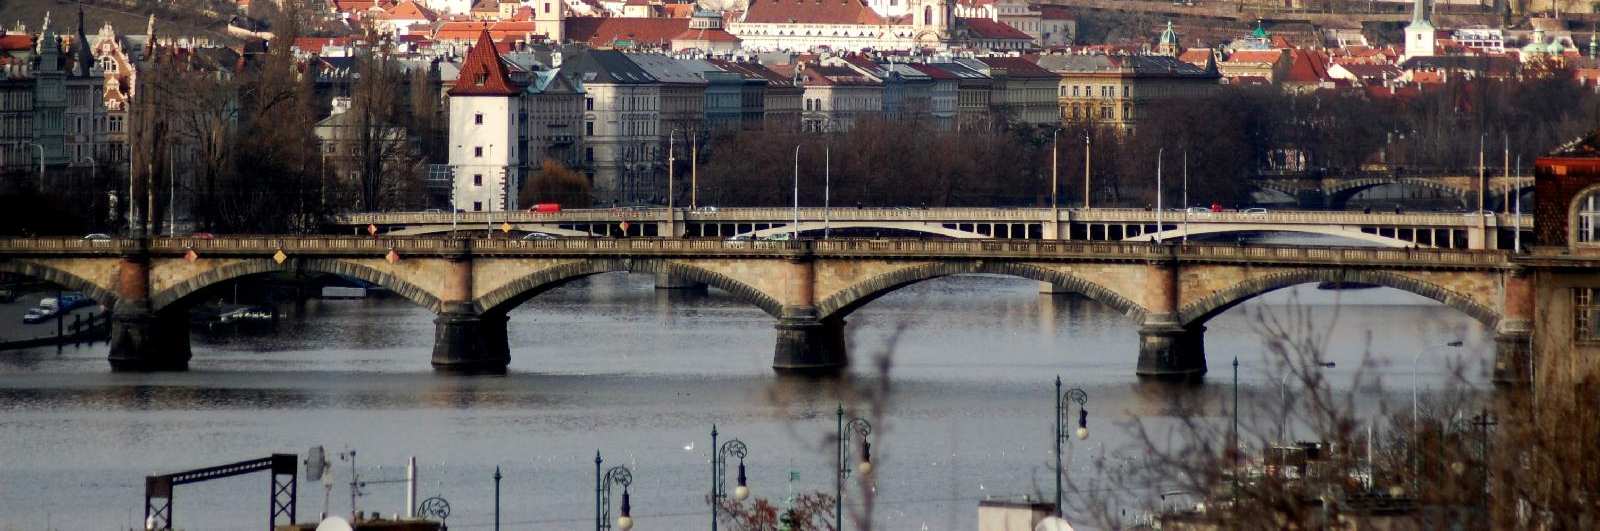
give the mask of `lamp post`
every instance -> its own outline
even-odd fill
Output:
[[[1059,168],[1058,157],[1059,157],[1058,134],[1061,128],[1052,129],[1052,163],[1051,180],[1050,205],[1052,217],[1051,218],[1053,224],[1059,221],[1058,208],[1058,192],[1059,188],[1058,179]]]
[[[675,141],[678,131],[675,127],[669,137],[669,145],[667,161],[668,170],[667,175],[666,205],[668,237],[676,237],[674,214],[674,205],[673,198],[674,194],[675,158]]]
[[[1430,346],[1414,354],[1412,376],[1412,394],[1411,445],[1413,484],[1413,493],[1417,490],[1419,480],[1417,476],[1419,467],[1417,446],[1419,406],[1418,391],[1418,368],[1420,360],[1423,354],[1443,348],[1459,348],[1465,343],[1461,340],[1454,340]]]
[[[626,466],[620,465],[612,467],[602,474],[601,467],[603,462],[600,452],[597,450],[595,460],[596,482],[596,531],[612,530],[612,523],[610,519],[611,493],[613,485],[622,485],[623,491],[619,515],[614,524],[623,531],[629,531],[633,526],[629,490],[632,480],[631,472]]]
[[[1092,163],[1091,154],[1091,140],[1087,132],[1084,136],[1085,162],[1084,169],[1084,208],[1088,210],[1091,206],[1090,195],[1091,197],[1091,169]]]
[[[1291,370],[1287,370],[1280,378],[1280,385],[1281,403],[1288,407],[1289,402],[1287,397],[1289,385],[1289,379],[1296,374]],[[1289,438],[1287,432],[1289,420],[1289,411],[1285,411],[1280,423],[1280,432],[1279,437],[1281,441],[1288,442]],[[1315,362],[1314,368],[1334,368],[1337,364],[1334,362]]]
[[[493,477],[495,486],[494,515],[494,527],[495,531],[500,531],[500,484],[503,477],[499,466],[497,466]]]
[[[737,501],[744,501],[749,495],[744,460],[748,454],[748,449],[745,443],[737,439],[728,440],[719,447],[717,443],[718,433],[714,424],[711,431],[712,441],[712,521],[711,530],[716,531],[719,525],[718,518],[721,501],[727,497],[725,482],[727,463],[729,456],[739,458],[737,485],[732,497]]]
[[[828,239],[830,235],[831,221],[831,144],[825,146],[825,182],[824,205],[824,239]]]
[[[1155,242],[1162,243],[1161,233],[1164,231],[1162,210],[1163,206],[1163,199],[1162,194],[1163,190],[1162,183],[1162,157],[1164,153],[1164,148],[1159,148],[1158,153],[1156,173],[1157,182],[1156,213],[1155,217],[1156,225]]]
[[[1063,393],[1061,378],[1057,376],[1055,382],[1055,415],[1056,427],[1053,439],[1056,460],[1055,481],[1056,490],[1055,503],[1055,514],[1059,517],[1063,515],[1062,506],[1063,495],[1062,476],[1064,471],[1061,445],[1064,440],[1068,440],[1070,436],[1066,429],[1066,419],[1070,406],[1066,402],[1076,403],[1079,409],[1078,426],[1074,433],[1079,440],[1085,440],[1089,434],[1087,427],[1087,411],[1085,407],[1087,400],[1087,393],[1079,388],[1072,388]]]
[[[1187,175],[1187,148],[1183,149],[1182,168],[1182,204],[1180,205],[1183,210],[1183,230],[1182,243],[1186,244],[1188,239],[1189,231],[1189,209],[1188,190],[1187,186],[1188,182]]]
[[[792,240],[799,240],[800,225],[798,173],[798,159],[801,147],[798,143],[795,147],[794,158],[793,191],[794,225],[792,233]]]
[[[841,404],[836,411],[838,425],[835,511],[835,530],[842,531],[842,492],[844,483],[851,473],[849,466],[849,449],[852,433],[862,439],[861,462],[857,465],[860,473],[864,475],[872,473],[869,436],[872,430],[871,423],[861,417],[855,417],[846,422]]]

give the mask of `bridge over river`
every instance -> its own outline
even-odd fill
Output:
[[[506,332],[507,312],[521,303],[575,279],[615,271],[648,272],[673,281],[711,285],[772,315],[777,332],[772,366],[779,372],[829,373],[847,366],[843,327],[853,311],[890,292],[927,279],[960,274],[1000,274],[1047,282],[1090,297],[1123,313],[1141,336],[1137,372],[1149,378],[1198,378],[1205,370],[1203,336],[1208,319],[1265,292],[1308,282],[1351,282],[1392,287],[1428,297],[1485,323],[1498,340],[1496,379],[1518,381],[1532,328],[1531,282],[1506,252],[1486,250],[1277,246],[1030,240],[870,240],[848,239],[780,241],[706,239],[582,238],[552,240],[261,236],[242,237],[93,240],[50,238],[0,238],[0,271],[32,276],[80,290],[114,309],[110,365],[116,370],[184,370],[190,357],[186,312],[210,289],[245,276],[279,272],[315,272],[342,275],[374,283],[437,313],[432,365],[440,371],[502,372],[510,360]]]
[[[522,211],[457,213],[411,212],[351,214],[335,218],[336,226],[364,235],[370,225],[384,235],[409,236],[506,229],[520,233],[537,232],[566,237],[612,237],[761,238],[795,231],[796,220],[803,237],[820,237],[829,231],[891,231],[943,238],[1066,241],[1167,241],[1216,234],[1266,232],[1286,232],[1336,236],[1383,246],[1459,249],[1511,248],[1517,231],[1527,234],[1533,230],[1533,217],[1501,214],[1465,215],[1458,213],[1372,213],[1329,211],[1211,212],[1158,212],[1135,209],[966,208],[772,208],[673,209],[655,208],[584,209],[547,213]]]

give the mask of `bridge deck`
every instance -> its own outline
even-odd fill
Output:
[[[1125,261],[1174,260],[1193,262],[1298,263],[1323,265],[1354,264],[1402,267],[1487,269],[1509,265],[1513,255],[1505,251],[1446,249],[1193,244],[1126,242],[999,240],[889,240],[843,239],[785,241],[640,238],[579,238],[554,240],[257,236],[237,236],[210,238],[154,238],[147,245],[153,255],[181,256],[192,250],[202,257],[233,256],[271,256],[281,251],[287,256],[354,256],[383,257],[393,249],[401,259],[407,256],[446,256],[467,253],[477,256],[688,256],[699,257],[812,256],[818,258],[876,257],[883,258],[990,258],[1003,259]],[[147,244],[139,240],[84,240],[73,238],[0,238],[0,261],[9,256],[118,256],[136,251]]]
[[[1066,208],[900,208],[804,207],[797,210],[792,208],[727,208],[715,210],[675,209],[674,221],[691,223],[729,223],[742,222],[791,223],[798,217],[802,223],[828,220],[840,222],[870,221],[883,222],[991,222],[1032,223],[1049,222],[1054,211],[1057,222],[1128,223],[1156,223],[1158,215],[1154,211],[1142,209],[1100,208],[1088,209]],[[536,223],[547,224],[632,221],[665,222],[668,218],[665,208],[642,209],[575,209],[552,213],[522,211],[445,213],[441,212],[403,212],[350,214],[334,217],[335,225],[363,227],[370,224],[381,226],[457,225],[466,230],[505,223],[522,224]],[[1272,211],[1264,213],[1233,212],[1196,213],[1162,212],[1159,217],[1164,222],[1306,225],[1365,225],[1431,227],[1474,227],[1478,222],[1471,214],[1451,213],[1366,213],[1350,211]],[[1521,226],[1528,230],[1534,226],[1532,214],[1521,216],[1498,214],[1486,218],[1487,225],[1503,227]]]

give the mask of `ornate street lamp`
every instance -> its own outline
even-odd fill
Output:
[[[1079,388],[1072,388],[1063,393],[1061,380],[1058,375],[1055,381],[1055,413],[1056,427],[1054,441],[1056,463],[1055,478],[1056,490],[1055,507],[1057,517],[1062,516],[1062,475],[1064,471],[1061,445],[1063,441],[1068,440],[1070,436],[1066,429],[1066,418],[1070,407],[1065,402],[1072,402],[1078,405],[1079,413],[1075,435],[1080,440],[1086,439],[1089,434],[1087,426],[1087,411],[1085,407],[1087,400],[1087,393]]]
[[[721,501],[728,497],[725,482],[727,463],[729,456],[739,458],[737,485],[732,497],[737,501],[742,501],[748,498],[750,492],[748,487],[744,461],[748,454],[748,450],[746,444],[737,439],[728,440],[719,448],[717,444],[718,433],[714,424],[711,432],[713,453],[712,457],[712,531],[716,531],[718,527],[718,517]]]
[[[836,411],[838,421],[836,493],[835,502],[835,515],[836,519],[834,529],[842,531],[842,492],[844,483],[851,473],[849,465],[849,448],[852,433],[862,439],[862,452],[857,468],[862,475],[869,475],[872,471],[873,466],[871,461],[869,436],[872,430],[871,424],[863,418],[855,417],[846,422],[844,418],[844,411],[841,404]]]
[[[601,474],[602,458],[598,450],[595,459],[596,481],[596,531],[611,530],[610,511],[613,485],[621,485],[623,489],[619,516],[615,520],[615,526],[623,531],[630,531],[633,526],[629,490],[632,480],[631,472],[626,466],[620,465],[612,467]]]

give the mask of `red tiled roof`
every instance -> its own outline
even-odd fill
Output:
[[[477,43],[471,47],[463,60],[457,81],[448,93],[450,97],[467,96],[512,96],[519,93],[497,51],[488,31],[484,30],[480,34]]]
[[[429,9],[418,4],[412,0],[404,0],[388,9],[380,18],[395,20],[421,20],[434,21],[438,18],[436,13]]]
[[[940,80],[960,80],[960,77],[950,72],[932,65],[919,63],[909,63],[908,66],[928,76],[933,79]]]
[[[1007,76],[1015,78],[1059,78],[1060,76],[1041,67],[1035,63],[1019,57],[979,57],[978,60],[993,68],[1006,68]]]
[[[711,42],[740,42],[739,38],[721,29],[689,29],[672,38],[673,41],[688,40],[701,40]]]
[[[602,17],[570,17],[565,20],[564,32],[568,39],[579,42],[585,42],[592,46],[610,46],[619,40],[628,40],[638,44],[666,46],[675,38],[687,32],[689,19],[671,18]]]
[[[750,0],[743,19],[744,23],[798,23],[821,24],[882,24],[886,22],[876,12],[859,0]]]
[[[331,0],[331,4],[336,12],[347,13],[369,10],[373,8],[380,8],[384,7],[376,0]]]
[[[667,16],[671,18],[690,18],[696,8],[696,4],[690,3],[685,4],[665,4],[663,7]]]
[[[1291,65],[1287,73],[1282,81],[1287,83],[1310,84],[1316,84],[1328,79],[1326,60],[1321,54],[1300,49],[1295,49],[1291,54]]]
[[[1228,56],[1227,61],[1232,62],[1269,63],[1277,63],[1284,55],[1282,51],[1278,50],[1241,50],[1234,52]]]
[[[1199,49],[1193,49],[1185,50],[1179,54],[1178,59],[1186,63],[1204,66],[1212,56],[1212,50],[1201,48]]]
[[[493,40],[521,39],[533,33],[535,29],[534,23],[530,21],[454,21],[441,24],[434,32],[433,39],[441,41],[457,41],[475,39],[480,32],[487,31]]]
[[[965,26],[971,33],[980,38],[991,39],[1031,40],[1031,36],[1007,24],[984,18],[959,18],[958,23]]]

